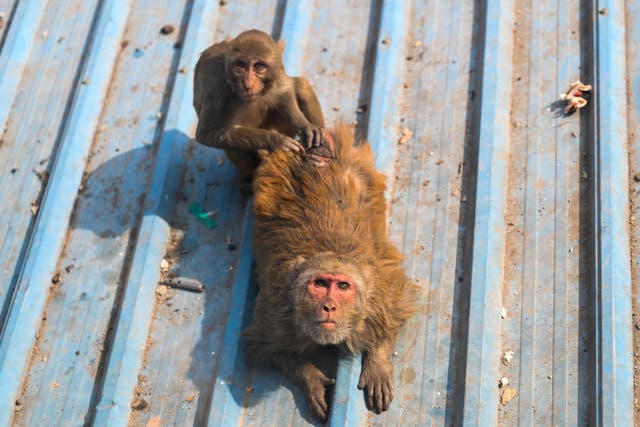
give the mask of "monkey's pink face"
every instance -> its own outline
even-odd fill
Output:
[[[314,275],[311,279],[307,286],[308,297],[316,303],[316,311],[315,316],[318,327],[330,331],[336,330],[343,317],[344,308],[353,305],[355,301],[356,291],[355,281],[349,276],[341,274],[336,274],[324,273]]]

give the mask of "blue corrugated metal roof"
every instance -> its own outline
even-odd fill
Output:
[[[0,0],[0,220],[0,353],[0,425],[146,425],[150,420],[165,425],[315,425],[296,386],[271,369],[247,367],[241,333],[250,317],[256,290],[252,282],[251,201],[238,192],[234,169],[222,152],[193,142],[196,117],[191,105],[193,66],[206,46],[249,28],[258,28],[286,41],[285,64],[290,75],[305,75],[314,85],[329,125],[340,119],[354,122],[376,151],[378,167],[388,175],[389,233],[404,253],[406,271],[426,292],[394,348],[396,396],[389,411],[379,416],[367,411],[357,384],[359,360],[329,353],[327,369],[336,373],[330,425],[629,425],[635,413],[633,348],[638,298],[639,185],[640,79],[639,35],[640,1],[583,2],[468,1],[455,3],[407,1],[367,2],[103,0]],[[558,96],[577,78],[595,86],[586,108],[566,116]],[[168,271],[204,282],[203,294],[157,287]],[[207,229],[188,210],[193,201],[216,213],[217,228]],[[158,30],[168,23],[177,29],[168,35]],[[515,354],[510,363],[501,362],[508,350]]]

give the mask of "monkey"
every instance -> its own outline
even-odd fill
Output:
[[[416,309],[415,302],[421,291],[406,275],[402,267],[402,255],[388,237],[386,223],[385,176],[375,170],[372,150],[366,142],[355,144],[352,130],[347,125],[339,125],[332,136],[334,155],[332,159],[319,162],[292,152],[278,151],[265,155],[254,177],[254,259],[258,289],[252,321],[244,332],[249,363],[270,365],[282,371],[301,387],[311,413],[326,422],[328,410],[327,394],[335,383],[310,361],[310,354],[323,346],[335,346],[350,354],[361,354],[362,367],[357,388],[363,389],[367,408],[377,413],[387,410],[392,400],[393,372],[391,357],[394,341],[402,325]]]
[[[195,140],[204,145],[224,149],[227,156],[238,168],[241,178],[250,182],[254,171],[259,163],[258,150],[273,151],[279,149],[301,152],[306,149],[317,152],[326,157],[331,157],[330,148],[323,146],[324,118],[320,104],[309,82],[304,77],[290,77],[285,73],[282,56],[284,48],[284,41],[277,42],[266,33],[255,29],[243,32],[234,39],[222,41],[211,46],[202,53],[195,67],[193,103],[198,119]]]

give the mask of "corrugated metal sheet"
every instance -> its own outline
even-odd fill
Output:
[[[405,254],[405,270],[424,290],[418,313],[403,330],[394,352],[396,394],[390,410],[379,416],[367,411],[357,385],[360,361],[328,350],[325,363],[337,378],[329,421],[330,425],[630,425],[639,408],[634,403],[634,350],[639,332],[638,242],[640,111],[639,1],[618,1],[372,1],[368,2],[101,0],[0,0],[0,220],[0,361],[0,425],[146,425],[151,420],[166,425],[315,425],[297,387],[273,370],[247,367],[241,332],[250,317],[256,290],[252,282],[251,201],[238,192],[234,169],[221,152],[193,142],[196,117],[191,105],[193,68],[202,49],[247,28],[258,28],[286,41],[285,62],[288,73],[310,78],[330,124],[340,120],[357,123],[357,133],[369,139],[389,180],[389,233]],[[577,78],[595,86],[587,107],[568,117],[558,96]],[[203,281],[203,294],[159,288],[165,259],[169,271]],[[194,201],[217,214],[217,229],[206,229],[188,210]],[[497,382],[505,376],[516,396],[507,402]],[[515,352],[511,364],[500,361],[505,351]],[[165,36],[158,30],[167,23],[177,30]]]

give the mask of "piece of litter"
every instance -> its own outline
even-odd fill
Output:
[[[514,352],[510,350],[506,351],[505,351],[502,357],[502,362],[504,366],[510,365],[512,360],[514,356]]]
[[[169,24],[168,24],[161,27],[160,32],[163,35],[168,35],[174,32],[175,28],[173,25]]]
[[[506,387],[505,386],[502,394],[501,397],[501,403],[503,406],[507,404],[516,396],[517,392],[517,390],[512,388]]]
[[[205,288],[202,282],[196,279],[184,277],[173,277],[165,280],[160,284],[175,288],[178,288],[198,292],[202,292]]]
[[[507,317],[507,312],[505,308],[503,306],[501,309],[501,318],[504,319]]]
[[[131,408],[135,410],[143,410],[148,407],[148,403],[143,399],[139,397],[137,397],[131,404]]]
[[[580,80],[578,80],[571,84],[569,90],[565,93],[560,95],[560,98],[567,101],[567,105],[565,109],[565,113],[569,114],[583,107],[587,104],[587,100],[583,97],[585,92],[589,92],[592,90],[592,86],[583,84]]]
[[[162,259],[160,265],[161,270],[167,270],[169,267],[169,263],[166,259]]]
[[[509,384],[509,381],[507,377],[503,377],[499,380],[498,385],[500,388],[504,387]]]
[[[211,217],[216,213],[205,211],[198,202],[194,202],[194,203],[190,205],[189,209],[190,213],[197,217],[200,222],[209,229],[213,229],[217,227],[217,222]]]
[[[409,129],[405,127],[401,130],[401,136],[398,142],[400,145],[405,144],[412,138],[413,134],[413,132]]]

